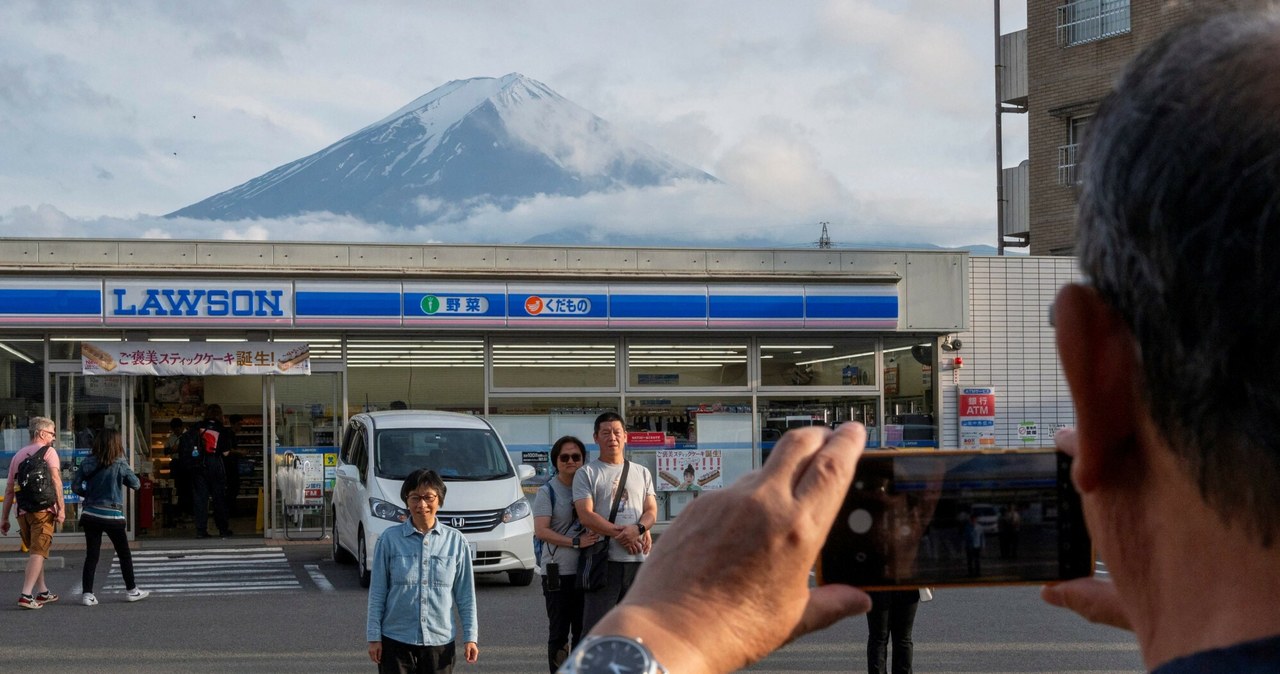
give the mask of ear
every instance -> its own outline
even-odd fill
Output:
[[[1140,399],[1138,384],[1143,378],[1132,333],[1112,308],[1103,301],[1093,289],[1083,285],[1069,284],[1058,292],[1053,310],[1058,352],[1076,409],[1078,450],[1074,460],[1073,477],[1080,492],[1092,491],[1109,480],[1121,476],[1130,481],[1133,477],[1122,465],[1135,452],[1141,413],[1145,415],[1145,407]]]

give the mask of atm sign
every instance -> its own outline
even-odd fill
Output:
[[[959,416],[964,417],[987,417],[994,416],[995,412],[995,395],[960,395],[960,403]]]

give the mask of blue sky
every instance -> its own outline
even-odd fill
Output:
[[[995,244],[994,164],[993,5],[970,0],[874,1],[661,0],[639,3],[268,0],[67,2],[7,0],[0,13],[0,236],[226,238],[230,239],[517,242],[566,221],[591,223],[604,243],[613,232],[690,232],[710,246],[749,240],[796,247],[815,240],[824,221],[840,246],[883,241],[945,245]],[[455,232],[397,230],[340,216],[211,223],[157,218],[327,146],[449,80],[521,72],[634,135],[724,181],[722,188],[674,188],[573,199],[540,198],[507,213],[489,213]],[[1005,164],[1026,158],[1025,119],[1005,116]],[[1025,27],[1025,4],[1004,2],[1002,33]]]

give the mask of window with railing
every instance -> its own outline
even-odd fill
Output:
[[[1059,46],[1065,47],[1095,41],[1130,32],[1130,0],[1075,0],[1065,3],[1058,8],[1057,34]]]
[[[1080,177],[1077,170],[1079,149],[1092,114],[1073,117],[1067,120],[1067,144],[1058,147],[1058,184],[1066,186],[1078,185]]]
[[[1059,146],[1058,151],[1058,184],[1066,186],[1071,186],[1077,184],[1076,160],[1079,147],[1078,143]]]

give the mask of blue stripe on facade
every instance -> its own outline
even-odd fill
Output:
[[[803,298],[799,296],[779,296],[767,295],[757,296],[711,295],[709,299],[709,318],[714,319],[745,318],[776,319],[803,319]]]
[[[401,316],[401,293],[369,293],[300,291],[295,294],[295,316]]]
[[[610,318],[705,318],[707,314],[707,298],[703,295],[657,295],[615,294],[610,296]]]
[[[807,296],[806,301],[806,317],[811,318],[898,318],[898,298],[894,296]]]
[[[0,289],[0,314],[77,315],[102,315],[102,294],[100,290],[42,289]]]

